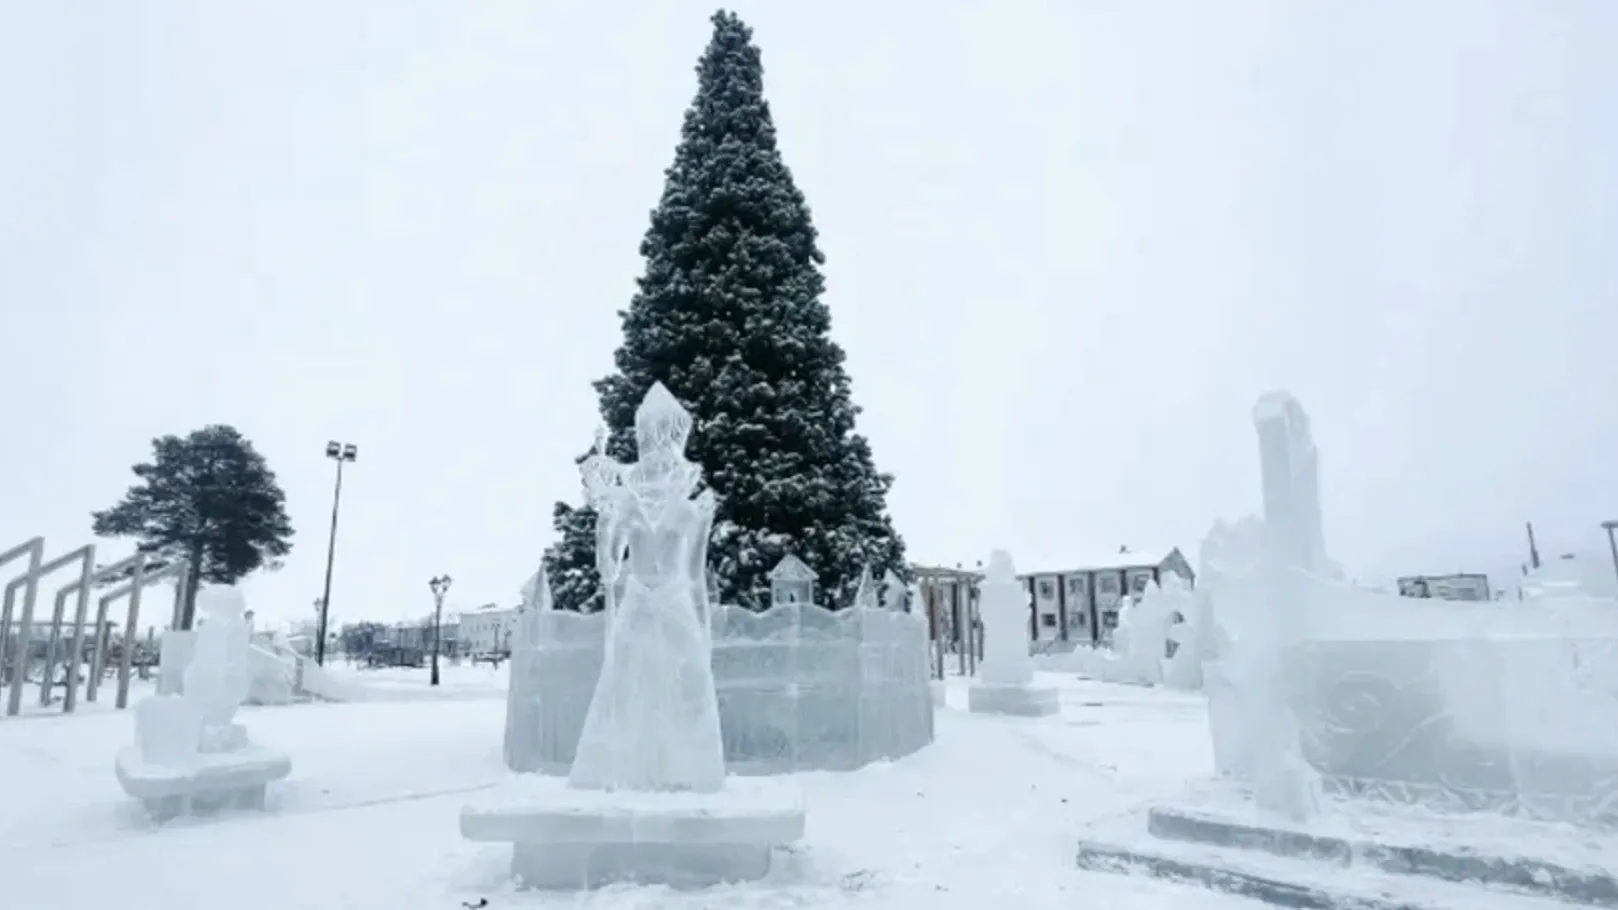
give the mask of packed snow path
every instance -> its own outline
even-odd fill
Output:
[[[123,713],[0,722],[0,880],[17,906],[116,906],[123,910],[284,910],[289,907],[338,907],[385,910],[451,910],[487,897],[490,909],[560,905],[604,908],[795,907],[945,908],[1118,906],[1132,908],[1253,908],[1260,905],[1149,880],[1080,872],[1073,867],[1078,825],[1173,790],[1210,767],[1204,709],[1197,696],[1088,683],[1054,675],[1044,680],[1062,686],[1063,712],[1040,721],[968,715],[961,687],[938,716],[938,744],[898,763],[872,766],[855,773],[804,775],[812,812],[808,834],[763,882],[683,894],[624,886],[581,895],[514,893],[506,882],[507,848],[467,843],[459,836],[456,817],[466,796],[504,775],[499,748],[505,705],[494,699],[302,705],[245,710],[257,735],[296,756],[294,776],[272,792],[270,812],[148,826],[118,790],[109,763],[132,731]]]

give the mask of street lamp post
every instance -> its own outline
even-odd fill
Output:
[[[1606,531],[1609,541],[1609,548],[1612,554],[1614,565],[1615,573],[1618,573],[1618,540],[1615,540],[1614,533],[1618,526],[1618,520],[1610,520],[1602,522],[1601,526]]]
[[[315,658],[317,665],[323,665],[325,651],[335,550],[335,542],[337,533],[343,466],[345,462],[351,463],[356,460],[357,448],[354,444],[328,441],[325,451],[326,457],[333,459],[336,463],[334,494],[323,593],[321,599],[315,649]]]
[[[429,579],[429,586],[435,601],[433,647],[431,659],[431,669],[430,686],[438,686],[440,682],[439,660],[440,652],[441,629],[443,601],[452,582],[451,577],[446,574]]]
[[[312,650],[319,651],[318,639],[321,637],[319,633],[323,626],[324,606],[324,599],[320,597],[315,597],[312,602],[314,617],[314,630],[310,644]]]

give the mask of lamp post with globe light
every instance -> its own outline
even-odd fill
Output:
[[[446,574],[429,579],[429,587],[435,600],[433,646],[431,658],[430,686],[440,685],[440,672],[439,665],[443,601],[452,583],[451,577]]]

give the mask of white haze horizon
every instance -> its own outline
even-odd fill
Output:
[[[888,502],[913,562],[970,565],[1002,546],[1025,568],[1058,568],[1119,547],[1179,546],[1192,560],[1209,526],[1259,510],[1254,401],[1280,388],[1302,401],[1320,447],[1326,548],[1358,578],[1486,570],[1498,588],[1527,556],[1523,522],[1533,520],[1543,556],[1575,551],[1608,560],[1599,521],[1617,517],[1617,306],[1618,6],[1569,0],[1448,0],[1307,5],[1283,0],[1014,0],[994,6],[950,0],[926,8],[749,2],[731,5],[755,30],[783,153],[820,229],[830,308],[879,469],[898,476]],[[599,420],[591,381],[607,373],[641,262],[636,252],[675,148],[715,3],[680,0],[443,3],[91,0],[17,7],[0,33],[0,91],[13,126],[0,153],[0,287],[11,344],[0,366],[9,396],[0,547],[42,533],[58,553],[90,540],[89,513],[120,498],[155,437],[223,421],[250,436],[283,483],[297,536],[284,569],[245,582],[250,605],[267,620],[302,619],[322,589],[332,482],[327,439],[359,446],[345,479],[331,622],[414,619],[430,611],[429,577],[451,574],[450,610],[512,601],[551,540],[551,504],[580,498],[574,463]],[[107,541],[104,561],[133,548]]]

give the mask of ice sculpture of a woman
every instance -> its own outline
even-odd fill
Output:
[[[569,775],[569,786],[581,789],[714,792],[722,788],[725,772],[716,695],[712,672],[705,563],[715,500],[709,490],[692,499],[702,469],[683,456],[692,420],[661,382],[651,387],[635,415],[639,461],[624,466],[599,451],[581,464],[588,500],[597,512],[597,560],[605,601],[607,629],[603,664]]]

